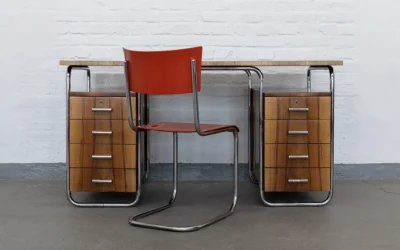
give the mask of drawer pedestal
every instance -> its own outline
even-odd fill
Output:
[[[148,175],[147,141],[146,135],[141,136],[142,142],[139,137],[130,127],[128,120],[128,113],[126,97],[124,92],[72,92],[68,90],[70,86],[67,78],[68,93],[67,98],[67,185],[68,199],[73,205],[81,207],[122,207],[133,206],[138,200],[140,196],[141,183]],[[71,196],[78,193],[132,193],[132,198],[126,203],[115,202],[107,203],[90,203],[77,201]],[[134,123],[140,115],[142,121],[147,122],[148,118],[145,96],[139,96],[131,93],[132,115]],[[143,175],[143,171],[146,167],[147,172]]]
[[[333,108],[333,92],[294,91],[280,92],[263,92],[261,96],[259,90],[251,88],[251,119],[252,123],[251,130],[251,154],[250,158],[254,175],[260,180],[260,193],[264,202],[268,205],[275,206],[314,206],[323,205],[330,201],[333,184]],[[328,192],[328,197],[325,201],[318,203],[304,203],[291,200],[285,203],[276,204],[265,199],[265,194],[270,193],[285,193],[283,192],[297,193]]]
[[[137,192],[137,184],[136,171],[137,165],[136,156],[137,152],[136,148],[136,133],[129,127],[127,116],[126,97],[120,96],[97,96],[93,92],[90,96],[76,96],[70,95],[69,100],[69,168],[70,173],[69,177],[70,189],[71,192]],[[135,111],[132,115],[134,120],[136,119],[136,97],[132,97],[132,109]]]

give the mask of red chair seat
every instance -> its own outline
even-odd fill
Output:
[[[163,122],[161,123],[157,123],[149,124],[141,126],[138,126],[139,129],[150,131],[167,132],[190,133],[197,132],[194,123],[172,122]],[[231,128],[232,130],[236,130],[239,131],[239,128],[235,125],[231,125],[209,124],[200,124],[200,127],[203,132],[209,132],[221,130],[225,130]]]

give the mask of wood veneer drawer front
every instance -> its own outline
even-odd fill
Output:
[[[331,177],[331,168],[264,168],[264,192],[296,192],[319,191],[330,191]]]
[[[79,168],[70,168],[70,179],[69,177],[70,185],[70,191],[73,192],[136,192],[137,189],[136,184],[136,169],[101,169]]]
[[[292,167],[315,168],[331,168],[331,144],[264,144],[264,166],[268,168],[268,167],[279,168]]]
[[[267,97],[264,99],[265,115],[265,119],[279,120],[281,119],[288,120],[286,119],[302,120],[307,119],[314,120],[318,120],[331,119],[331,97]]]
[[[125,97],[69,97],[69,115],[71,120],[80,120],[84,119],[95,120],[103,119],[110,120],[128,120],[127,102]],[[132,116],[135,120],[136,116],[136,98],[132,97]]]
[[[99,144],[70,144],[69,161],[69,166],[72,168],[115,168],[136,168],[136,145],[121,145]]]
[[[265,120],[264,143],[331,143],[331,120]]]
[[[76,143],[83,144],[81,143],[96,144],[124,144],[129,145],[136,144],[136,132],[131,129],[127,120],[70,120],[70,143]]]

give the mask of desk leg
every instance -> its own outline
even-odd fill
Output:
[[[252,167],[253,157],[252,158],[253,139],[252,118],[252,78],[251,71],[249,70],[245,70],[246,73],[248,77],[248,165],[249,177],[252,182],[258,184],[258,180],[255,178]]]
[[[143,152],[142,150],[144,159],[143,158],[144,165],[143,163],[144,176],[142,176],[142,183],[144,183],[148,181],[150,170],[150,159],[149,154],[150,156],[149,141],[149,134],[146,130],[146,132],[141,132],[144,134],[142,142]],[[142,95],[143,102],[142,100],[142,102],[144,106],[143,109],[142,120],[143,118],[143,124],[148,124],[149,122],[149,97],[146,93],[146,95]]]
[[[261,71],[256,67],[241,67],[221,66],[223,67],[215,66],[203,66],[202,69],[204,71],[243,71],[247,74],[248,78],[248,120],[249,118],[248,125],[248,141],[249,139],[248,146],[248,165],[249,177],[252,182],[258,184],[259,182],[254,175],[252,168],[252,159],[253,161],[252,152],[252,146],[253,142],[252,137],[253,136],[251,119],[252,119],[251,113],[252,109],[252,77],[251,72],[256,73],[260,79],[260,83],[261,89],[263,84],[263,75]]]

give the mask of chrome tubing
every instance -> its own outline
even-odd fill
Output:
[[[129,220],[129,224],[133,226],[141,227],[145,228],[176,232],[192,232],[197,231],[208,226],[224,219],[233,214],[235,208],[237,203],[238,183],[238,133],[235,129],[233,132],[234,140],[234,191],[232,203],[228,211],[209,220],[201,224],[196,225],[192,226],[181,227],[173,226],[167,226],[163,225],[146,223],[137,221],[140,219],[154,214],[162,211],[166,209],[171,207],[177,196],[178,186],[178,175],[177,177],[178,169],[178,137],[176,132],[173,133],[173,189],[172,194],[168,203],[163,206],[140,214],[132,217]]]
[[[146,142],[144,145],[146,146],[146,154],[145,156],[147,160],[146,161],[146,168],[144,173],[144,177],[142,179],[142,183],[144,183],[148,181],[150,172],[150,149],[148,141],[149,141],[149,134],[146,130],[145,132]],[[145,94],[143,98],[143,102],[145,107],[145,111],[143,115],[143,120],[144,118],[143,124],[148,124],[149,122],[149,95]],[[143,139],[142,144],[143,146],[144,140],[144,139]]]
[[[248,105],[248,116],[249,120],[248,124],[249,128],[248,129],[248,133],[249,145],[253,144],[252,143],[252,130],[251,121],[252,117],[251,116],[252,94],[251,95],[252,87],[252,76],[251,74],[252,72],[256,74],[260,80],[260,83],[261,89],[263,85],[263,73],[257,67],[251,66],[242,66],[238,67],[234,66],[203,66],[201,71],[239,71],[244,72],[247,74],[249,82],[248,85],[248,94],[249,98]],[[252,170],[251,159],[252,159],[251,152],[251,147],[249,147],[248,152],[248,163],[249,177],[252,182],[256,184],[259,184],[259,180],[257,180]],[[262,89],[261,90],[262,93]]]

